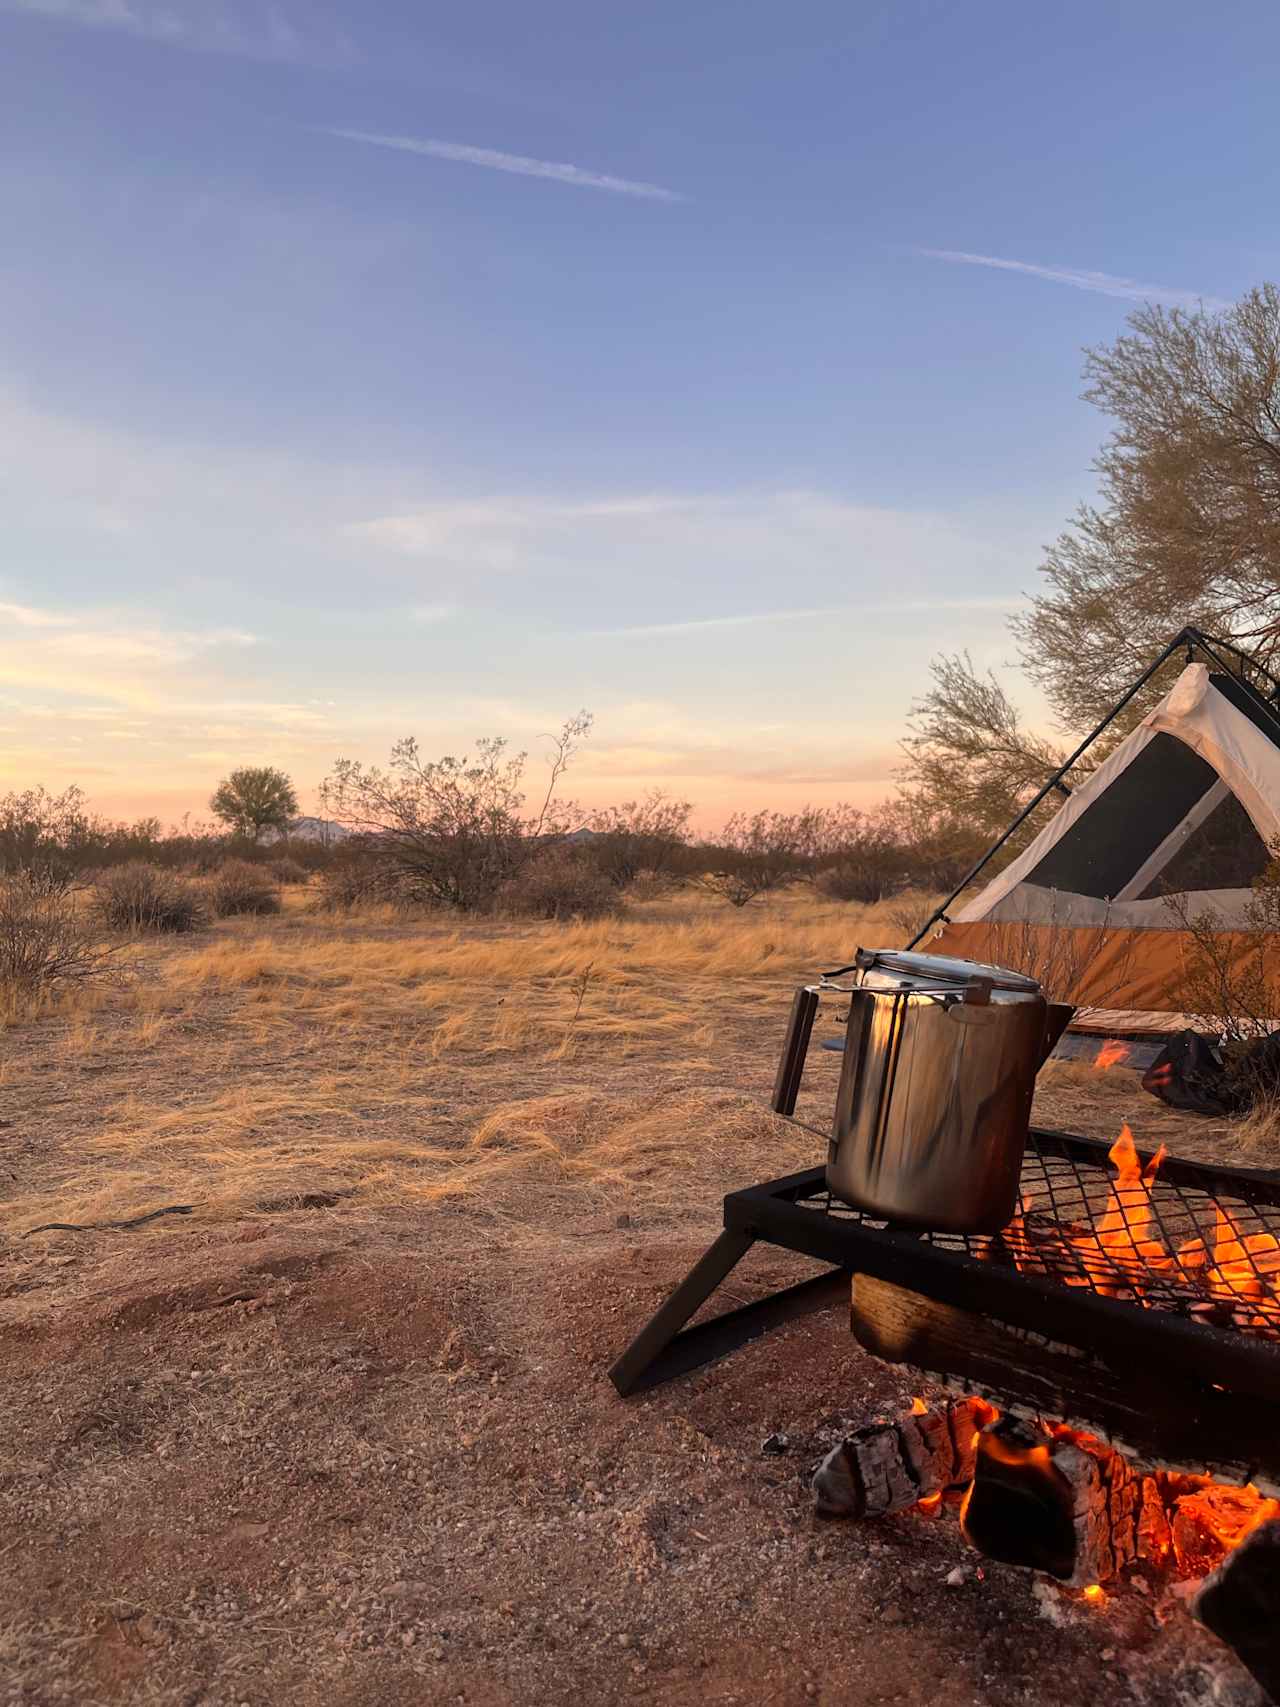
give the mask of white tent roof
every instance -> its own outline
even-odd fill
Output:
[[[1189,838],[1230,795],[1235,795],[1267,849],[1280,842],[1280,747],[1214,685],[1206,666],[1197,662],[1187,666],[1170,692],[1071,796],[1029,846],[953,918],[956,924],[1001,919],[1060,925],[1168,928],[1172,922],[1165,897],[1148,893]],[[1161,733],[1175,738],[1199,756],[1217,776],[1183,816],[1147,850],[1114,895],[1099,896],[1076,893],[1067,886],[1048,888],[1029,880],[1053,849],[1078,825],[1087,836],[1090,809]],[[1196,889],[1201,905],[1220,914],[1228,925],[1237,917],[1250,890],[1233,887]]]

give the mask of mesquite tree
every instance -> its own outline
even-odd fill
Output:
[[[284,832],[298,812],[298,802],[292,782],[283,771],[269,766],[238,768],[221,782],[211,798],[210,807],[215,816],[235,832],[246,836],[256,842],[264,830],[270,828]]]
[[[1096,462],[1099,502],[1082,506],[1040,566],[1047,586],[1012,623],[1025,672],[1041,687],[1062,728],[1079,736],[1101,719],[1172,634],[1189,623],[1233,641],[1265,660],[1280,654],[1280,289],[1267,282],[1221,313],[1144,305],[1114,344],[1086,352],[1087,398],[1115,422]],[[997,830],[1057,765],[1059,748],[1026,730],[1002,685],[962,655],[935,660],[931,688],[915,708],[903,778],[930,804],[958,808],[986,829]],[[1092,749],[1084,768],[1096,763],[1169,685],[1164,674],[1135,699],[1107,742]]]

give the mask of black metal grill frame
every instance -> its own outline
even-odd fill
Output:
[[[1040,1274],[1048,1281],[1247,1333],[1249,1337],[1280,1343],[1280,1186],[1242,1173],[1164,1159],[1149,1185],[1118,1185],[1116,1168],[1104,1166],[1107,1146],[1037,1130],[1026,1148],[1022,1171],[1022,1214],[996,1236],[925,1232],[912,1236],[933,1248]],[[887,1224],[834,1198],[825,1185],[813,1196],[792,1200],[805,1210],[883,1230]],[[1238,1285],[1230,1296],[1209,1282],[1216,1269],[1219,1212],[1229,1215],[1232,1235],[1229,1256]],[[1098,1237],[1103,1218],[1120,1223],[1135,1248],[1116,1251]]]
[[[1223,1310],[1195,1311],[1196,1291],[1182,1276],[1177,1286],[1159,1284],[1147,1273],[1145,1292],[1108,1297],[1091,1285],[1067,1285],[1061,1273],[1024,1273],[986,1237],[931,1233],[886,1224],[831,1198],[820,1167],[730,1193],[723,1201],[724,1232],[609,1372],[620,1394],[641,1391],[717,1357],[785,1320],[825,1306],[846,1291],[850,1273],[867,1274],[1096,1354],[1119,1367],[1172,1360],[1197,1381],[1275,1402],[1280,1396],[1280,1336],[1223,1323]],[[1280,1174],[1217,1166],[1168,1157],[1152,1186],[1153,1236],[1172,1248],[1197,1230],[1212,1242],[1213,1203],[1225,1202],[1245,1232],[1280,1231]],[[1034,1206],[1038,1194],[1075,1229],[1074,1208],[1103,1213],[1115,1172],[1108,1160],[1109,1142],[1033,1127],[1023,1176]],[[681,1331],[744,1253],[759,1240],[835,1265],[815,1279]]]

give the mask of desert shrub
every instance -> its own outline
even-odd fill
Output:
[[[309,881],[311,874],[307,867],[297,860],[288,855],[269,861],[267,868],[271,876],[278,885],[289,886],[304,884]]]
[[[1171,922],[1188,934],[1180,994],[1184,1011],[1198,1021],[1201,1030],[1218,1035],[1224,1066],[1223,1087],[1226,1099],[1242,1108],[1256,1108],[1259,1135],[1270,1121],[1280,1123],[1280,1052],[1262,1044],[1280,1032],[1280,843],[1272,843],[1268,866],[1253,882],[1241,918],[1229,924],[1212,906],[1197,911],[1191,894],[1175,893],[1165,897]]]
[[[287,859],[311,874],[327,869],[339,855],[348,838],[344,835],[330,837],[298,835],[272,840],[266,838],[256,851],[259,857],[264,857],[269,865],[279,859]]]
[[[844,807],[828,815],[826,831],[818,848],[816,885],[834,900],[870,904],[888,899],[909,888],[924,891],[946,891],[962,880],[985,850],[985,838],[970,825],[931,809],[912,797],[901,797],[869,812]]]
[[[669,884],[675,881],[678,862],[688,848],[691,802],[671,800],[657,789],[642,800],[629,802],[595,813],[581,842],[582,850],[617,889],[629,888],[643,877]]]
[[[10,1012],[59,989],[99,982],[122,974],[128,969],[120,957],[119,945],[106,944],[79,907],[75,897],[56,876],[51,878],[36,871],[25,871],[0,878],[0,999]]]
[[[503,888],[543,851],[549,839],[559,839],[570,828],[567,814],[553,803],[556,788],[591,721],[585,711],[568,720],[553,741],[545,791],[536,815],[526,815],[522,784],[527,754],[510,755],[502,738],[482,739],[471,756],[426,760],[413,737],[395,743],[388,771],[341,759],[320,790],[325,811],[347,830],[362,835],[369,858],[377,862],[399,894],[414,900],[468,912],[489,911]]]
[[[223,863],[213,875],[209,887],[211,904],[217,917],[241,915],[267,915],[280,912],[281,903],[278,891],[270,870],[243,860],[230,860]]]
[[[809,876],[814,845],[825,824],[826,815],[819,809],[807,808],[797,814],[762,811],[750,816],[736,813],[725,826],[716,843],[703,849],[705,868],[700,880],[706,888],[735,907],[744,907],[752,901]]]
[[[552,920],[573,918],[594,919],[616,914],[622,909],[618,889],[590,858],[571,846],[561,846],[547,849],[528,862],[518,874],[503,885],[498,894],[497,905],[501,912]]]
[[[816,887],[831,900],[874,904],[901,891],[906,885],[907,877],[896,849],[886,846],[868,848],[852,852],[838,863],[819,873],[815,881]]]
[[[898,940],[894,946],[905,946],[913,941],[926,927],[934,913],[936,899],[933,895],[911,890],[898,898],[894,905],[886,909],[884,916]],[[927,944],[922,946],[927,951]]]
[[[207,920],[205,904],[197,887],[173,872],[161,870],[140,862],[128,862],[99,874],[95,888],[95,905],[98,918],[112,930],[129,933],[144,931],[183,933],[199,927]]]
[[[379,856],[367,837],[353,835],[334,849],[330,863],[319,873],[319,882],[314,893],[314,906],[321,912],[344,912],[370,904],[405,899],[400,890],[401,880],[399,872]]]

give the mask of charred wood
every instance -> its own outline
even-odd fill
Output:
[[[1205,1582],[1191,1606],[1195,1616],[1234,1652],[1272,1700],[1280,1703],[1280,1518],[1261,1525],[1241,1541]]]
[[[1128,1458],[1135,1469],[1200,1471],[1235,1485],[1254,1484],[1265,1493],[1280,1496],[1280,1382],[1275,1403],[1219,1389],[1184,1377],[1156,1352],[1151,1363],[1117,1370],[1094,1354],[1015,1325],[956,1308],[894,1284],[860,1274],[854,1278],[850,1325],[859,1342],[876,1356],[896,1364],[906,1364],[955,1391],[987,1397],[1002,1409],[1025,1418],[1053,1417],[1105,1441]]]
[[[820,1517],[878,1517],[905,1510],[923,1499],[969,1485],[974,1473],[975,1447],[979,1431],[993,1416],[993,1407],[978,1397],[951,1400],[929,1411],[907,1413],[892,1421],[874,1422],[855,1431],[830,1452],[814,1476],[813,1487]]]
[[[1004,1417],[980,1432],[974,1478],[961,1511],[962,1528],[972,1544],[989,1558],[1046,1572],[1076,1588],[1107,1581],[1138,1558],[1160,1563],[1168,1553],[1168,1523],[1157,1491],[1117,1453],[1103,1446],[1096,1451],[1077,1441],[1053,1435],[1014,1417]]]

